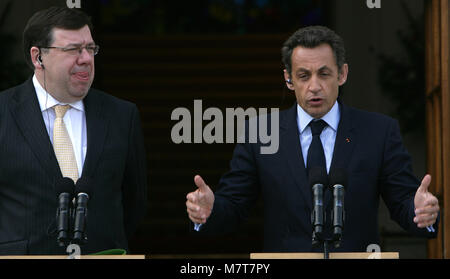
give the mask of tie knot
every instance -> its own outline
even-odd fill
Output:
[[[312,120],[309,124],[311,128],[312,135],[315,136],[320,135],[322,131],[327,125],[327,124],[324,120],[320,119],[321,120]]]
[[[55,115],[56,113],[56,118],[63,118],[65,114],[70,107],[69,105],[56,105],[55,107],[54,105]]]

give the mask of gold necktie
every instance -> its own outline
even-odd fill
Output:
[[[69,177],[75,182],[79,179],[78,170],[75,156],[72,143],[63,120],[65,114],[70,107],[69,105],[55,105],[54,108],[56,116],[54,123],[53,130],[53,145],[56,157],[58,161],[63,177]]]

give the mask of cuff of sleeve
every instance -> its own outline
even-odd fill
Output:
[[[203,224],[194,223],[194,230],[198,232],[199,230],[200,232],[200,229],[202,225]]]

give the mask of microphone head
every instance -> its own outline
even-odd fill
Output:
[[[348,182],[347,181],[348,179],[347,172],[345,169],[341,168],[335,168],[330,171],[330,187],[333,188],[333,186],[338,184],[343,186],[345,188]]]
[[[322,167],[314,166],[316,167],[312,167],[309,172],[309,185],[312,187],[317,184],[327,185],[328,176],[327,175],[326,169]]]
[[[78,196],[79,193],[86,193],[89,197],[91,194],[91,186],[90,179],[86,177],[83,176],[78,179],[76,184],[75,185],[75,192]]]
[[[75,189],[74,182],[71,178],[65,177],[64,177],[56,182],[55,183],[55,188],[57,191],[57,196],[58,196],[62,193],[69,193],[72,197]]]

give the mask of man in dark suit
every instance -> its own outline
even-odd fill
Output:
[[[51,8],[36,13],[29,21],[24,31],[24,49],[27,62],[34,70],[34,76],[21,85],[0,93],[0,254],[66,254],[66,248],[58,246],[56,231],[57,227],[56,216],[58,205],[58,193],[71,190],[61,189],[63,177],[70,177],[74,182],[84,181],[83,191],[89,194],[86,234],[88,243],[81,245],[81,254],[87,254],[115,248],[128,249],[128,240],[133,234],[146,212],[147,192],[146,157],[138,110],[135,105],[90,88],[94,77],[94,57],[99,49],[91,36],[92,25],[88,16],[81,11],[65,8]],[[75,193],[79,190],[78,183],[72,186]]]
[[[379,244],[378,219],[379,196],[383,198],[389,209],[392,219],[398,222],[404,229],[413,234],[426,237],[436,236],[436,221],[439,211],[438,200],[427,190],[432,178],[427,174],[420,183],[413,174],[410,157],[402,143],[397,122],[389,117],[348,107],[338,100],[339,87],[345,83],[348,75],[348,66],[345,62],[345,52],[342,39],[330,29],[318,26],[299,29],[283,44],[282,55],[285,66],[284,75],[287,87],[295,92],[297,103],[292,108],[280,113],[280,146],[278,152],[272,155],[260,154],[260,143],[251,144],[245,143],[236,145],[229,171],[220,179],[218,192],[214,193],[198,174],[194,179],[197,190],[188,194],[186,204],[188,216],[195,224],[195,229],[207,233],[229,232],[235,229],[247,218],[249,209],[261,195],[263,199],[264,209],[264,250],[274,252],[298,252],[321,251],[321,247],[312,246],[312,229],[311,214],[313,210],[311,186],[308,182],[310,166],[314,160],[309,157],[314,135],[318,135],[316,143],[325,173],[344,168],[348,177],[345,187],[345,218],[343,234],[340,247],[331,251],[365,252],[369,244]],[[332,226],[330,215],[333,207],[331,191],[327,189],[324,199],[326,216],[323,239],[330,239]],[[325,123],[317,134],[312,131],[314,123]]]

